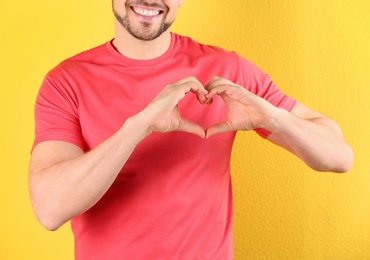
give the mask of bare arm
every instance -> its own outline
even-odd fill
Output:
[[[111,185],[137,144],[145,137],[146,133],[137,131],[140,129],[138,120],[134,119],[128,119],[120,130],[93,150],[85,154],[79,147],[69,143],[56,141],[49,141],[38,144],[32,152],[29,171],[29,184],[31,201],[38,219],[48,230],[55,230],[67,221],[88,209],[96,203],[105,193]]]
[[[339,127],[334,121],[323,115],[299,103],[298,102],[291,112],[275,107],[265,100],[249,92],[243,88],[227,80],[215,77],[206,87],[209,91],[207,103],[211,102],[214,95],[220,95],[225,102],[228,108],[228,118],[223,122],[209,128],[206,135],[208,137],[223,132],[241,130],[251,130],[257,128],[263,128],[271,132],[268,139],[274,143],[288,150],[296,155],[312,168],[318,171],[345,172],[351,168],[353,161],[353,155],[352,150],[344,141]]]
[[[90,152],[85,153],[78,147],[69,143],[57,141],[49,141],[38,144],[32,152],[29,170],[29,185],[31,201],[36,215],[40,222],[49,230],[56,230],[67,221],[89,209],[104,195],[111,185],[137,145],[147,136],[153,132],[185,131],[204,137],[204,131],[200,126],[182,119],[177,108],[178,102],[190,91],[194,92],[201,103],[205,101],[206,89],[194,78],[186,78],[165,88],[143,111],[128,119],[117,132]]]
[[[290,151],[299,157],[310,167],[318,171],[326,171],[342,173],[347,171],[352,167],[353,161],[353,153],[351,148],[344,140],[339,126],[331,119],[299,103],[298,102],[290,113],[285,110],[281,109],[277,112],[275,122],[271,130],[272,133],[268,136],[268,140]]]

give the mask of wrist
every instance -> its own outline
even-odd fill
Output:
[[[269,132],[278,134],[279,133],[285,132],[287,127],[289,124],[288,122],[290,117],[292,116],[290,112],[283,108],[279,108],[277,107],[273,115],[265,126],[260,128],[262,128],[268,130]]]
[[[124,125],[125,125],[133,130],[134,134],[143,139],[148,136],[153,132],[153,130],[148,119],[147,118],[144,114],[144,113],[141,112],[137,114],[128,118],[125,122]]]

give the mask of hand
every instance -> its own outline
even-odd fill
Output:
[[[169,85],[161,91],[158,95],[142,112],[149,123],[149,132],[161,132],[182,131],[192,133],[204,138],[205,136],[205,131],[201,126],[193,122],[191,122],[182,118],[178,109],[178,102],[183,99],[188,92],[193,92],[197,97],[198,101],[202,104],[204,104],[206,100],[206,96],[207,92],[202,84],[194,77],[188,77]]]
[[[208,92],[206,103],[211,104],[214,96],[219,95],[225,103],[227,107],[227,119],[224,121],[209,127],[206,131],[206,139],[214,135],[226,132],[241,130],[251,130],[257,128],[263,128],[268,129],[270,124],[272,124],[277,108],[262,98],[250,92],[244,88],[228,80],[218,77],[214,77],[205,87]]]

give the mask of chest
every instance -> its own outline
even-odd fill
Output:
[[[92,149],[116,132],[129,117],[133,116],[145,108],[166,86],[194,73],[193,69],[173,70],[163,70],[167,73],[162,73],[158,77],[158,69],[154,68],[148,68],[143,71],[112,69],[105,73],[100,70],[99,74],[92,77],[81,77],[78,83],[78,105],[81,129],[87,151]],[[178,105],[182,117],[197,123],[205,128],[213,124],[224,120],[226,116],[226,112],[225,105],[221,98],[217,97],[211,105],[202,105],[197,101],[196,96],[190,91]],[[217,72],[205,70],[195,76],[205,85]],[[94,75],[94,73],[89,72],[88,75]]]

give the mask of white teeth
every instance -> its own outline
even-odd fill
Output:
[[[158,15],[161,12],[154,10],[149,10],[137,8],[133,8],[134,11],[139,14],[143,16],[151,17],[154,16]]]

